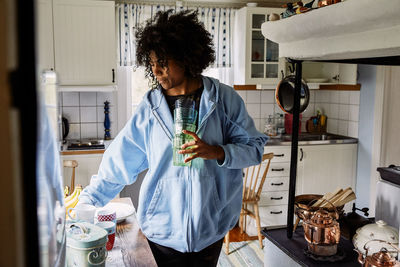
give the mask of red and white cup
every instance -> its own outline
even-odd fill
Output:
[[[96,211],[96,215],[95,217],[97,221],[97,222],[110,221],[114,222],[115,224],[117,223],[116,216],[116,212],[113,210],[108,209],[104,208]]]
[[[116,223],[115,223],[111,221],[100,221],[96,223],[96,225],[106,230],[108,239],[107,238],[106,248],[107,250],[111,250],[112,249],[114,245],[115,239]]]

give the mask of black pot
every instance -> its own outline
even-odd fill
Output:
[[[68,136],[69,130],[69,124],[68,120],[64,117],[62,117],[62,136],[64,143],[67,136]]]
[[[276,88],[275,95],[276,101],[278,105],[284,112],[292,114],[293,113],[294,105],[295,81],[295,75],[291,75],[283,78],[279,83]],[[300,99],[300,113],[304,111],[307,107],[309,103],[310,98],[310,94],[309,89],[306,83],[302,80],[301,84]]]

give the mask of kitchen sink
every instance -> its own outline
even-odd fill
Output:
[[[357,139],[355,138],[340,135],[327,133],[321,134],[316,134],[304,133],[299,135],[298,141],[299,145],[316,144],[328,144],[351,143],[357,143]],[[268,142],[269,145],[286,145],[291,143],[292,139],[292,135],[290,134],[285,134],[280,137],[275,137],[271,138]]]

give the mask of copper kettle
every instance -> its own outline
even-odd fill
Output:
[[[308,250],[312,253],[316,255],[323,256],[331,256],[337,254],[337,245],[340,239],[340,229],[339,224],[336,220],[339,216],[337,211],[335,208],[335,219],[330,215],[328,211],[320,209],[309,219],[306,220],[303,224],[305,238],[308,244]]]
[[[375,241],[389,244],[390,245],[395,249],[400,252],[400,250],[396,247],[390,243],[383,240],[373,239],[369,241],[365,243],[364,248],[366,252],[364,257],[362,253],[357,249],[354,250],[359,254],[358,259],[358,260],[362,265],[364,267],[400,267],[400,262],[396,261],[396,259],[392,257],[390,253],[385,246],[380,251],[368,256],[368,251],[369,247],[366,246],[370,242]]]

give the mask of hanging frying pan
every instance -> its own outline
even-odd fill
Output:
[[[292,114],[293,113],[294,105],[295,80],[295,75],[290,75],[283,78],[279,83],[275,91],[275,95],[276,101],[278,105],[284,112]],[[309,103],[310,95],[309,89],[306,83],[302,79],[301,83],[300,98],[300,113],[302,113],[307,107]]]

